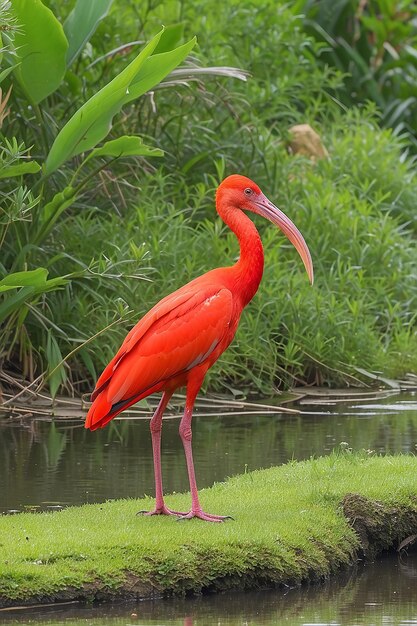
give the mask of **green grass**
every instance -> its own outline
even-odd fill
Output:
[[[380,503],[377,507],[369,503],[370,523],[374,533],[375,550],[395,546],[415,529],[417,510],[417,458],[410,456],[375,457],[345,452],[325,457],[241,475],[200,492],[203,507],[210,512],[233,515],[235,519],[221,524],[208,524],[197,520],[179,522],[174,518],[156,517],[150,518],[136,517],[136,510],[152,507],[152,499],[116,501],[67,509],[60,513],[28,514],[0,518],[1,555],[0,562],[0,604],[47,598],[98,597],[109,599],[118,595],[148,596],[152,593],[180,593],[256,586],[260,584],[294,584],[327,576],[339,568],[353,562],[360,547],[360,540],[342,513],[341,503],[346,494],[355,493]],[[167,496],[168,505],[181,509],[188,509],[189,494]],[[361,499],[362,517],[368,504]]]

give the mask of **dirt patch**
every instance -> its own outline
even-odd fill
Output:
[[[86,584],[82,588],[68,587],[66,589],[42,595],[36,595],[29,597],[24,600],[14,600],[0,594],[0,614],[9,609],[21,607],[36,608],[47,606],[77,602],[89,603],[96,602],[113,602],[122,600],[129,601],[147,599],[155,599],[162,598],[164,595],[149,583],[144,582],[137,576],[127,572],[125,582],[118,588],[113,588],[97,580]]]
[[[392,549],[398,550],[405,539],[417,533],[417,497],[414,509],[406,507],[390,506],[379,501],[370,499],[358,494],[347,494],[342,501],[342,508],[344,514],[359,537],[361,545],[362,556],[369,560],[374,559],[381,551]]]

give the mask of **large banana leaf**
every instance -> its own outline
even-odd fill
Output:
[[[162,34],[162,29],[145,47],[133,61],[116,77],[87,101],[72,117],[61,130],[55,140],[48,155],[43,171],[48,175],[54,171],[63,163],[74,156],[95,147],[108,133],[111,127],[114,115],[119,112],[125,102],[129,87],[132,81],[149,55],[153,52]]]
[[[47,176],[54,171],[64,162],[76,155],[93,148],[106,137],[111,128],[114,115],[120,111],[123,105],[135,99],[156,85],[180,63],[181,63],[195,44],[195,38],[183,45],[167,53],[159,54],[149,58],[155,49],[164,30],[161,30],[147,45],[135,59],[115,78],[87,101],[73,116],[61,130],[56,138],[48,156],[44,168],[44,172]]]
[[[113,0],[78,0],[65,21],[64,26],[64,30],[68,40],[69,45],[67,53],[67,65],[69,66],[76,58],[80,53],[96,29],[99,23],[107,14],[112,4]]]
[[[50,9],[43,5],[42,0],[11,0],[11,6],[19,27],[15,32],[14,39],[17,62],[14,72],[26,95],[32,103],[37,104],[57,89],[63,79],[66,69],[66,56],[68,44],[63,28]]]

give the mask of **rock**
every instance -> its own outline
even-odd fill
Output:
[[[323,158],[328,158],[329,155],[327,150],[323,145],[320,137],[309,124],[302,124],[293,126],[289,130],[290,140],[288,146],[288,151],[292,154],[299,154],[307,157],[314,161]]]

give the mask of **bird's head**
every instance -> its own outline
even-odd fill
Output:
[[[308,275],[310,282],[313,283],[313,266],[310,252],[304,239],[300,232],[290,219],[267,198],[262,192],[258,185],[248,178],[244,176],[235,174],[229,176],[222,181],[218,188],[216,196],[217,204],[255,213],[264,217],[273,223],[282,231],[297,250],[302,260]]]

